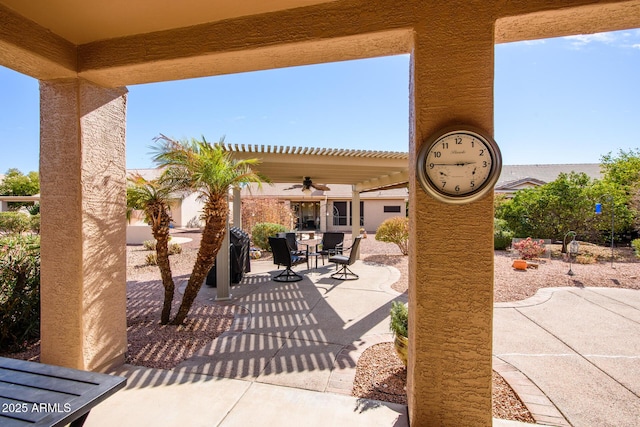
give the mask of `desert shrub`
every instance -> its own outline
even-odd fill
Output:
[[[588,253],[582,253],[584,254],[577,255],[575,258],[575,263],[580,264],[594,264],[598,262],[598,257],[596,254]]]
[[[495,218],[494,221],[494,250],[505,250],[510,246],[514,233],[509,229],[506,221],[501,219]]]
[[[544,240],[534,240],[529,237],[525,239],[518,242],[513,243],[513,247],[519,254],[521,259],[533,259],[541,257],[546,251]]]
[[[157,265],[157,256],[156,252],[153,252],[146,255],[145,260],[146,265]]]
[[[31,231],[38,234],[40,233],[40,230],[41,220],[39,212],[38,214],[33,214],[30,218],[30,227]]]
[[[0,212],[0,232],[8,233],[11,234],[15,233],[19,234],[27,231],[31,229],[30,222],[30,217],[28,214],[17,212]]]
[[[0,350],[17,350],[31,339],[39,336],[40,316],[40,240],[39,236],[27,235],[17,235],[0,239]]]
[[[376,231],[375,239],[382,242],[395,243],[401,251],[403,255],[408,255],[409,222],[407,217],[397,217],[393,217],[386,220],[380,225]]]
[[[640,239],[636,239],[632,241],[631,244],[635,252],[636,257],[640,258]]]
[[[252,230],[252,238],[254,245],[262,249],[266,250],[270,250],[268,239],[268,237],[273,236],[280,232],[285,232],[286,228],[280,224],[270,223],[259,223],[254,226]]]
[[[40,214],[40,204],[38,203],[34,203],[36,204],[24,206],[30,214],[34,216]]]
[[[170,243],[168,246],[168,253],[169,255],[173,255],[182,253],[182,247],[177,243]],[[143,246],[146,250],[151,251],[156,251],[157,242],[154,240],[148,240],[143,242]],[[156,263],[152,263],[154,264],[149,264],[152,265],[156,265]]]
[[[143,246],[145,250],[151,251],[155,251],[156,249],[156,240],[145,240],[147,241],[143,241]]]

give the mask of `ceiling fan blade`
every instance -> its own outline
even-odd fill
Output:
[[[301,188],[303,188],[303,186],[299,184],[296,184],[284,189],[285,190],[291,190]]]
[[[327,185],[323,184],[311,184],[311,186],[317,190],[322,191],[330,191],[330,189]]]

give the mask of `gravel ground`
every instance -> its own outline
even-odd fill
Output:
[[[156,368],[170,369],[192,355],[196,350],[228,329],[237,309],[233,305],[206,306],[195,303],[186,324],[178,328],[158,325],[163,291],[157,266],[144,266],[147,252],[140,246],[127,246],[127,318],[128,344],[127,363]],[[560,257],[559,247],[552,247],[553,256],[542,261],[537,269],[516,272],[511,266],[514,255],[496,250],[494,266],[494,302],[521,300],[533,296],[538,289],[553,286],[603,286],[640,289],[640,264],[628,250],[619,250],[614,268],[607,261],[608,249],[581,245],[582,250],[595,255],[582,257],[581,262],[601,260],[591,264],[572,264],[573,276],[566,275],[570,265]],[[395,354],[392,343],[382,343],[367,349],[358,360],[353,395],[391,402],[406,403],[406,370]],[[403,294],[408,288],[408,260],[395,245],[378,242],[371,236],[361,242],[362,261],[380,263],[396,267],[402,276],[392,287]],[[493,417],[533,422],[532,418],[508,385],[494,371],[493,388]],[[182,244],[183,250],[181,254],[171,256],[171,263],[176,285],[187,279],[192,269],[200,239],[199,232],[175,231],[174,236],[193,238],[192,242]],[[21,353],[15,353],[9,356],[38,361],[39,346],[35,345]],[[175,301],[173,312],[178,308]]]

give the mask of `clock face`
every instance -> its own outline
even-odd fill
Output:
[[[501,157],[497,145],[493,139],[477,130],[456,128],[455,130],[446,130],[438,133],[428,140],[422,148],[418,157],[418,178],[424,189],[439,200],[452,203],[465,203],[477,199],[493,188],[501,168]]]

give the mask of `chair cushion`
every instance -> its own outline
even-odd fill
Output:
[[[340,263],[338,264],[348,263],[349,261],[349,257],[344,255],[334,255],[329,258],[329,262]]]

